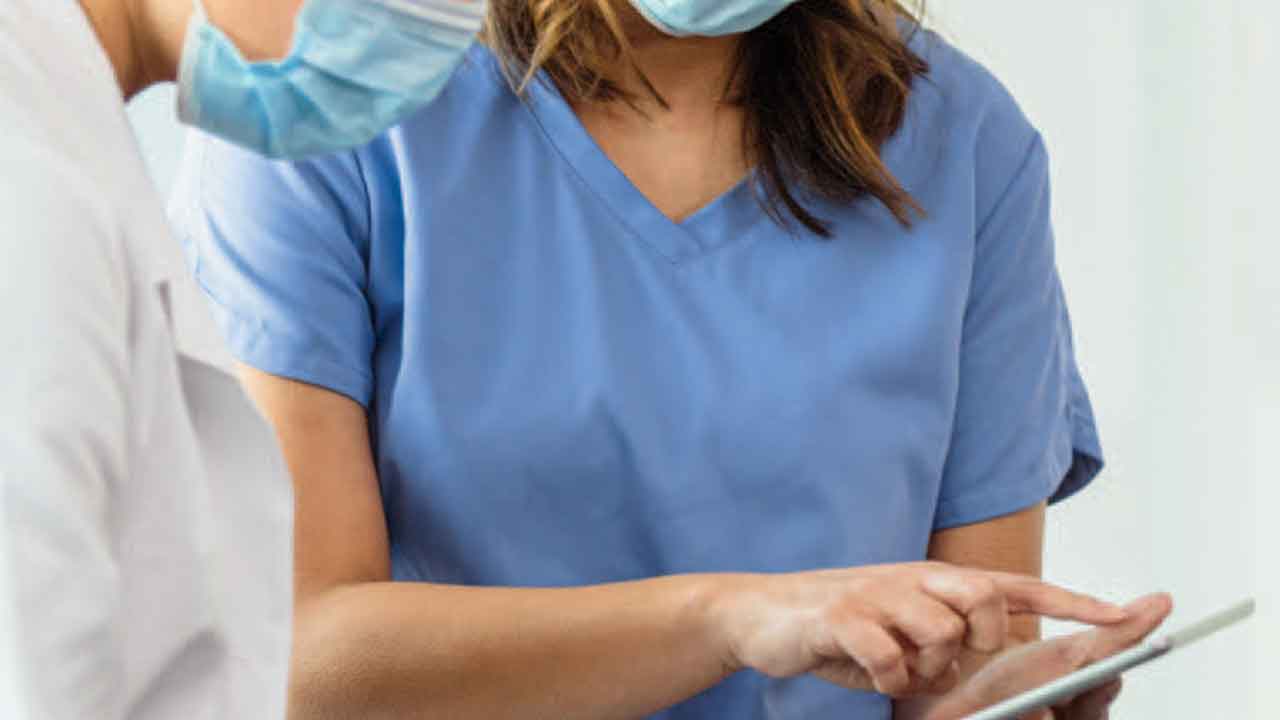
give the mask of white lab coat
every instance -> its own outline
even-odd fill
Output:
[[[160,198],[149,181],[105,56],[75,0],[3,0],[0,4],[0,676],[0,718],[7,720],[281,718],[284,714],[291,604],[291,495],[284,466],[270,430],[229,375],[184,354],[175,341],[183,326],[198,326],[208,318],[175,315],[174,301],[185,288],[180,250],[168,232]]]

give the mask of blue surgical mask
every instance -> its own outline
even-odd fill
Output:
[[[631,0],[632,4],[657,28],[668,34],[676,36],[721,36],[746,32],[763,25],[798,0]]]
[[[308,0],[298,15],[292,49],[281,61],[249,63],[226,35],[212,25],[198,0],[183,52],[179,81],[179,117],[185,123],[273,158],[295,159],[364,145],[434,98],[446,84],[482,25],[486,2],[453,0]]]

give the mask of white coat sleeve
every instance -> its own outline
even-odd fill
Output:
[[[49,158],[17,154],[0,171],[0,416],[0,569],[0,612],[0,658],[17,665],[11,718],[19,720],[119,719],[124,669],[118,627],[119,575],[111,533],[112,502],[129,478],[129,273],[114,220],[98,204],[81,178],[49,170]]]

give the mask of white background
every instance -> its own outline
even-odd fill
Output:
[[[1171,591],[1178,605],[1174,625],[1252,593],[1260,597],[1260,616],[1251,623],[1132,675],[1114,717],[1146,720],[1280,718],[1280,688],[1261,685],[1280,664],[1280,581],[1278,575],[1280,484],[1280,378],[1280,236],[1275,212],[1280,202],[1280,76],[1280,11],[1272,0],[1071,0],[932,0],[933,25],[996,72],[1009,85],[1046,136],[1053,159],[1060,264],[1074,313],[1079,358],[1094,398],[1109,465],[1092,489],[1051,511],[1046,574],[1055,581],[1120,600],[1154,590]],[[140,99],[131,109],[159,185],[168,187],[181,137],[172,121],[172,93],[162,89]]]
[[[1280,662],[1276,559],[1280,466],[1274,451],[1280,432],[1280,233],[1275,219],[1280,121],[1276,4],[1253,1],[1191,2],[1187,0],[1034,2],[934,0],[933,13],[946,34],[1002,76],[1046,135],[1053,158],[1060,263],[1075,317],[1079,356],[1095,400],[1110,466],[1093,489],[1052,511],[1046,571],[1051,578],[1117,598],[1163,588],[1176,596],[1175,625],[1250,593],[1260,594],[1262,615],[1251,624],[1133,675],[1116,714],[1120,718],[1280,718],[1280,691],[1263,694],[1261,683]]]

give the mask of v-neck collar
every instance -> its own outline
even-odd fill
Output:
[[[768,220],[753,195],[754,171],[736,185],[681,222],[671,220],[648,199],[607,155],[590,134],[551,80],[544,74],[540,74],[529,86],[525,105],[547,138],[583,183],[637,239],[646,243],[673,264],[684,263],[715,251],[747,236],[753,228]]]

